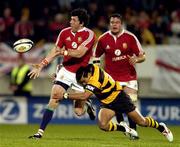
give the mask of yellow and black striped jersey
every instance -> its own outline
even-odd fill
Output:
[[[119,82],[114,81],[110,75],[96,65],[94,64],[92,64],[93,68],[92,75],[89,80],[88,82],[84,88],[89,91],[96,95],[96,96],[102,103],[107,104],[111,103],[114,99],[115,100],[118,95],[121,91],[122,90],[122,86],[120,86]]]

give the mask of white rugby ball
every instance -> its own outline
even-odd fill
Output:
[[[18,40],[13,44],[13,48],[16,52],[21,53],[27,52],[28,51],[32,48],[34,44],[33,41],[32,41],[29,39],[24,38],[19,40]]]

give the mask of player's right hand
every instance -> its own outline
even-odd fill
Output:
[[[33,68],[28,74],[29,77],[35,79],[38,77],[39,77],[40,73],[42,69],[42,66],[39,64],[33,64],[33,66],[32,64]]]
[[[128,59],[129,57],[129,62],[131,65],[135,65],[136,64],[138,60],[136,56],[135,55],[131,56],[127,55]]]
[[[63,57],[65,49],[64,47],[62,48],[56,47],[55,50],[55,55],[62,55]]]

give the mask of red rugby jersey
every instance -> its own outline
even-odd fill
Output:
[[[57,39],[56,44],[56,45],[60,47],[60,48],[65,47],[65,49],[72,49],[76,50],[80,44],[88,48],[88,50],[83,57],[79,58],[76,58],[68,56],[64,56],[63,64],[65,68],[71,72],[76,72],[79,67],[87,65],[89,61],[92,54],[92,50],[94,43],[95,39],[95,35],[94,32],[89,29],[85,27],[77,32],[75,33],[74,34],[71,30],[71,27],[70,27],[63,29],[60,33]]]
[[[140,54],[144,54],[144,52],[138,40],[135,35],[126,30],[123,30],[122,33],[120,33],[118,37],[115,36],[109,31],[106,32],[99,38],[96,49],[95,54],[96,57],[99,57],[103,54],[105,54],[105,71],[109,73],[115,80],[125,82],[125,81],[136,80],[137,78],[135,67],[129,63],[127,55],[133,56],[134,54],[138,56]]]

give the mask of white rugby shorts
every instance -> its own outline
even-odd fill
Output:
[[[138,91],[138,87],[137,80],[131,80],[133,81],[123,82],[119,82],[121,86],[126,86],[135,90]],[[129,93],[129,95],[131,99],[134,103],[137,102],[137,98],[138,98],[137,94]]]
[[[63,67],[61,67],[60,70],[57,70],[56,77],[55,81],[59,81],[69,86],[70,86],[70,88],[77,91],[84,92],[84,88],[77,83],[76,78],[76,74],[67,70]]]
[[[138,85],[137,80],[131,80],[133,81],[124,82],[120,82],[121,87],[122,86],[126,86],[135,90],[138,90]]]

